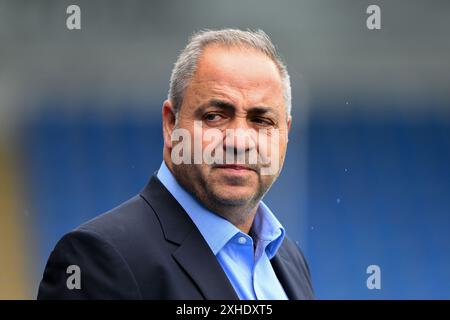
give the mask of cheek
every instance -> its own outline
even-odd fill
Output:
[[[284,157],[287,147],[287,131],[283,130],[279,130],[277,134],[275,139],[273,139],[273,143],[272,144],[279,155],[280,157]]]
[[[287,140],[285,139],[281,139],[279,145],[279,149],[280,157],[284,158],[287,148]]]
[[[201,135],[198,135],[198,139],[203,142],[201,143],[204,151],[205,149],[206,151],[215,149],[221,147],[223,148],[223,141],[224,137],[221,131],[217,129],[204,129]]]
[[[189,147],[191,151],[191,153],[194,153],[199,150],[202,146],[202,131],[201,122],[197,121],[192,121],[184,120],[179,122],[178,128],[184,130],[188,132],[189,143]]]
[[[266,160],[283,158],[286,150],[287,145],[287,141],[284,136],[277,132],[268,135],[258,136],[258,151],[261,157]]]

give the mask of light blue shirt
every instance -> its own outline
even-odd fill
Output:
[[[163,161],[157,175],[158,178],[184,209],[197,227],[218,260],[240,299],[245,300],[286,300],[287,296],[278,279],[270,262],[275,255],[285,236],[285,230],[267,206],[261,200],[251,229],[256,242],[255,250],[252,237],[242,232],[235,226],[227,220],[211,212],[202,205],[188,192],[179,184]]]

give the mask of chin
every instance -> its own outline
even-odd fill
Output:
[[[213,192],[216,199],[221,203],[225,205],[231,205],[235,206],[240,205],[246,205],[252,199],[254,195],[254,190],[250,191],[245,187],[227,186],[227,187],[217,191],[218,192]],[[243,188],[248,190],[242,190]]]

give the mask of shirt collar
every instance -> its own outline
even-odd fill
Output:
[[[204,238],[215,255],[237,234],[242,233],[239,229],[227,220],[209,210],[205,207],[193,196],[181,186],[163,161],[158,171],[157,176],[160,181],[184,209],[197,227]],[[256,214],[252,228],[252,232],[257,239],[266,243],[266,251],[270,259],[275,255],[284,238],[285,232],[284,228],[267,206],[261,201]]]
[[[265,249],[269,259],[273,258],[281,245],[285,236],[285,229],[269,208],[265,203],[261,201],[257,210],[251,231],[253,236],[255,237],[257,241],[262,241],[266,249]]]

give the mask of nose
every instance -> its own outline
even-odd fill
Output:
[[[247,119],[243,118],[237,118],[225,129],[224,148],[227,154],[231,152],[235,155],[244,155],[250,151],[256,148],[256,133],[254,129],[248,126]]]

